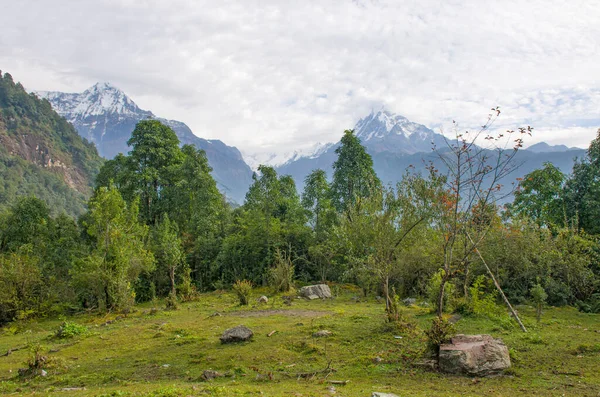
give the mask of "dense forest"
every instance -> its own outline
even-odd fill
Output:
[[[6,140],[33,134],[50,149],[75,148],[72,158],[61,159],[87,177],[94,174],[101,163],[91,145],[75,139],[76,133],[64,120],[53,114],[49,104],[29,95],[6,73],[0,85],[3,101],[0,123],[2,163],[11,162],[11,168],[4,168],[2,202],[10,203],[0,215],[0,324],[23,318],[84,311],[129,311],[135,303],[163,297],[171,309],[181,301],[194,299],[199,291],[269,285],[284,293],[294,286],[315,281],[358,284],[364,294],[383,295],[389,320],[398,317],[398,300],[403,297],[425,297],[440,317],[446,312],[473,312],[500,302],[502,296],[512,303],[535,302],[557,306],[572,305],[585,312],[600,312],[600,271],[598,235],[600,231],[600,131],[583,159],[578,160],[571,175],[564,175],[550,163],[526,176],[515,185],[514,202],[505,206],[505,188],[516,165],[513,159],[530,127],[502,134],[491,135],[489,127],[499,113],[496,108],[480,131],[460,134],[435,151],[445,166],[443,173],[432,164],[424,176],[408,170],[397,170],[405,176],[397,186],[383,186],[374,171],[372,160],[351,129],[344,132],[330,182],[323,170],[315,170],[306,178],[304,191],[299,195],[292,178],[260,165],[242,206],[233,209],[218,191],[204,152],[189,145],[180,146],[174,130],[153,119],[138,122],[128,143],[133,150],[101,164],[85,213],[79,203],[86,191],[66,197],[74,202],[59,204],[53,192],[63,189],[62,180],[48,170],[35,174],[51,182],[25,177],[29,166],[13,159]],[[495,150],[485,150],[474,143],[482,140],[493,143]]]

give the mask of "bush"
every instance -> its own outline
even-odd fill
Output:
[[[586,313],[600,313],[600,293],[592,294],[592,297],[587,301],[577,301],[576,304],[579,311]]]
[[[64,321],[55,332],[55,336],[62,339],[76,337],[74,336],[84,335],[88,332],[88,328],[82,325],[66,321]]]
[[[487,277],[481,275],[476,278],[469,290],[470,294],[470,304],[473,315],[474,314],[488,317],[492,319],[497,319],[505,315],[505,310],[497,304],[498,292],[492,285],[491,282]]]
[[[546,278],[545,289],[548,295],[547,299],[547,303],[552,306],[565,306],[569,304],[572,300],[573,295],[571,289],[568,285],[561,281],[559,281],[549,277],[550,278]]]
[[[178,308],[178,302],[176,294],[175,294],[171,292],[166,299],[166,309],[169,310],[177,310]]]
[[[438,297],[442,278],[443,270],[440,269],[439,271],[433,274],[428,283],[427,288],[427,295],[429,303],[432,305],[432,310],[435,312],[438,308]],[[454,302],[455,286],[452,282],[447,282],[445,286],[443,303],[444,307],[444,312],[452,311],[452,309]]]
[[[532,298],[534,305],[536,309],[536,318],[538,322],[540,321],[543,307],[548,295],[546,293],[543,287],[538,283],[530,289],[530,294]]]
[[[232,288],[236,295],[239,301],[240,305],[248,305],[249,303],[250,294],[252,290],[252,283],[247,280],[238,280],[233,284]]]
[[[273,288],[275,292],[288,292],[293,286],[293,281],[295,268],[289,256],[277,249],[275,255],[274,267],[269,270],[269,278],[271,287]]]
[[[445,319],[437,317],[435,317],[430,328],[424,332],[427,338],[428,347],[437,357],[439,354],[440,345],[449,341],[451,335],[455,333],[454,325]]]

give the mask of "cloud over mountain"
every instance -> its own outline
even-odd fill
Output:
[[[218,138],[252,153],[283,152],[311,147],[315,142],[335,142],[346,128],[353,126],[360,117],[383,105],[432,128],[447,125],[453,118],[466,128],[479,125],[492,105],[503,108],[502,128],[531,123],[539,134],[534,139],[559,143],[568,134],[569,145],[586,146],[597,128],[600,103],[597,67],[600,62],[600,10],[594,3],[545,0],[490,2],[473,1],[441,3],[437,1],[399,2],[390,0],[321,2],[235,1],[216,2],[175,0],[171,2],[98,1],[89,2],[21,0],[0,15],[3,33],[0,39],[0,66],[19,75],[29,88],[79,92],[96,81],[111,81],[135,97],[141,107],[159,110],[166,117],[187,122],[195,133],[206,138]]]

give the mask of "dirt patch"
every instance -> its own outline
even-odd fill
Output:
[[[228,313],[225,315],[229,315],[239,317],[262,317],[278,315],[289,316],[312,317],[318,317],[328,315],[332,312],[323,311],[301,310],[286,310],[278,309],[276,310],[271,310],[249,311],[241,311]]]

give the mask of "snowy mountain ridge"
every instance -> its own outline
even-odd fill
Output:
[[[319,156],[330,148],[336,144],[332,143],[327,143],[323,144],[319,142],[306,148],[282,153],[254,153],[243,152],[243,156],[245,161],[252,169],[256,171],[260,165],[266,165],[274,167],[279,167],[302,158],[315,158]]]
[[[121,90],[107,82],[101,83],[100,82],[80,93],[64,93],[53,91],[40,91],[36,92],[37,95],[50,101],[53,105],[54,110],[61,115],[68,115],[68,120],[72,123],[84,119],[89,116],[96,116],[106,114],[133,115],[144,113],[152,114],[152,112],[143,111]]]

